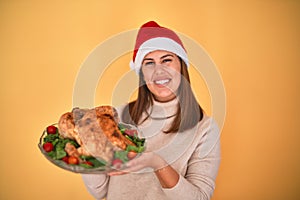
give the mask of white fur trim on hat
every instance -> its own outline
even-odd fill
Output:
[[[181,58],[186,64],[188,67],[189,65],[187,54],[183,47],[179,44],[173,40],[165,37],[157,37],[148,40],[142,44],[139,48],[135,58],[135,62],[134,63],[131,59],[130,64],[131,69],[135,70],[138,75],[144,58],[147,54],[156,50],[163,50],[171,52],[175,54]]]

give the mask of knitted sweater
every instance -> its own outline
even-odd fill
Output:
[[[152,170],[146,169],[139,172],[123,175],[110,177],[104,174],[95,175],[85,174],[81,175],[88,191],[97,199],[101,199],[106,197],[107,200],[120,200],[124,199],[139,200],[194,200],[210,199],[213,193],[215,186],[215,179],[218,171],[220,160],[220,151],[219,130],[214,120],[206,115],[195,127],[186,131],[178,133],[171,133],[167,134],[163,133],[169,126],[174,117],[166,119],[156,119],[166,116],[172,116],[176,111],[177,100],[165,103],[155,102],[153,106],[149,112],[152,118],[148,118],[142,125],[138,126],[142,133],[141,137],[146,137],[146,147],[147,151],[153,151],[157,153],[166,160],[168,164],[172,166],[180,175],[178,183],[172,188],[162,188],[155,174]],[[122,107],[117,110],[121,114],[124,107]]]

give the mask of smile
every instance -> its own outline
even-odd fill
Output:
[[[158,80],[154,81],[155,84],[162,85],[169,83],[171,80],[172,79],[165,79],[161,80]]]

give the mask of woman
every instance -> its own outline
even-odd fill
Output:
[[[136,125],[141,131],[147,142],[147,151],[140,156],[128,162],[125,170],[112,172],[106,175],[83,175],[84,182],[89,192],[97,199],[105,198],[109,200],[124,199],[148,199],[152,200],[171,199],[211,199],[215,186],[215,179],[218,171],[220,159],[220,152],[219,131],[215,122],[203,112],[194,95],[191,88],[188,70],[188,58],[183,45],[176,33],[169,29],[159,26],[156,22],[150,21],[142,26],[138,33],[131,66],[139,76],[139,89],[137,99],[118,110],[123,122]]]

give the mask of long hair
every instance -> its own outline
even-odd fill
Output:
[[[189,74],[185,62],[179,57],[181,65],[181,82],[179,86],[177,94],[178,102],[176,115],[169,129],[163,132],[168,133],[173,133],[187,130],[194,127],[198,122],[202,120],[203,116],[203,110],[200,105],[199,105],[191,88]],[[142,119],[142,114],[147,111],[148,108],[153,105],[153,97],[144,80],[142,70],[140,70],[139,79],[139,83],[138,96],[136,100],[129,103],[125,108],[121,117],[123,122],[138,125],[140,124],[150,117],[149,115],[144,119]]]

